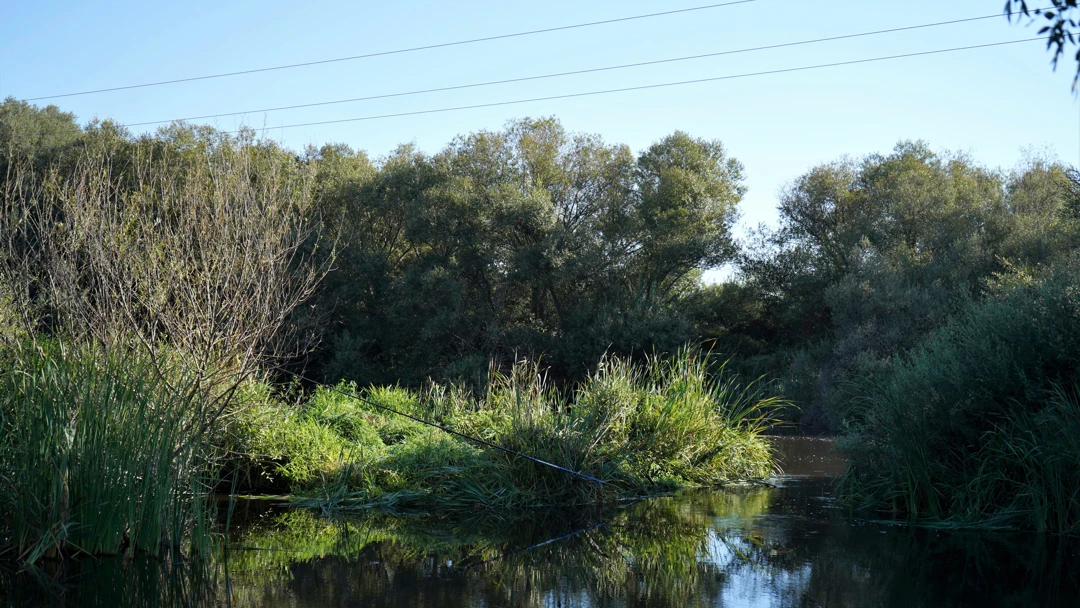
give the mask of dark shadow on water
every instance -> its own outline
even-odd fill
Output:
[[[379,516],[324,518],[310,512],[251,504],[240,510],[241,524],[231,538],[227,558],[199,566],[142,559],[71,560],[38,575],[0,568],[0,602],[5,605],[128,606],[441,606],[602,607],[673,606],[1075,606],[1080,595],[1078,542],[1049,536],[934,531],[857,520],[831,494],[836,463],[827,442],[779,445],[789,476],[778,478],[773,485],[686,492],[609,511],[546,512],[515,520],[485,515],[453,520]]]

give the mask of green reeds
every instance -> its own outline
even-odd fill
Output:
[[[1032,283],[1020,285],[1000,296],[971,306],[937,331],[906,357],[896,359],[880,377],[855,385],[853,406],[838,445],[850,463],[841,485],[841,492],[864,506],[892,512],[931,526],[1037,530],[1070,533],[1080,532],[1080,403],[1075,392],[1080,385],[1080,294],[1076,289],[1076,270],[1067,269]]]
[[[358,392],[350,385],[319,389],[303,407],[267,404],[248,410],[265,412],[256,422],[240,424],[237,451],[247,454],[244,466],[254,473],[248,479],[273,477],[277,483],[285,482],[307,504],[327,508],[375,506],[393,510],[508,508],[585,504],[620,500],[670,491],[679,487],[712,485],[766,477],[773,471],[772,457],[762,433],[772,425],[772,414],[786,402],[766,395],[756,383],[743,384],[723,372],[709,374],[706,358],[689,350],[669,359],[652,358],[640,366],[619,358],[606,358],[587,382],[567,393],[551,388],[537,363],[520,362],[504,373],[492,368],[484,395],[474,399],[456,387],[432,387],[419,393],[397,388],[372,388]],[[372,406],[373,402],[607,482],[598,484],[519,456],[485,447]]]
[[[7,368],[0,377],[0,449],[1,461],[0,527],[3,533],[1,550],[15,552],[21,560],[31,564],[44,557],[73,553],[116,554],[129,547],[157,554],[163,546],[180,547],[185,538],[201,545],[209,536],[203,480],[204,446],[196,431],[199,425],[190,419],[195,391],[186,391],[182,373],[168,369],[175,381],[167,384],[160,379],[161,369],[138,357],[115,352],[40,343],[6,352]],[[200,532],[194,540],[189,536],[194,525]]]
[[[849,455],[856,457],[860,467],[851,469],[842,480],[841,492],[869,507],[883,508],[905,515],[923,525],[936,528],[1019,529],[1065,533],[1080,533],[1080,400],[1075,392],[1054,387],[1045,399],[1045,408],[1034,413],[1020,409],[1002,418],[980,437],[978,446],[957,447],[944,456],[933,457],[933,450],[917,432],[919,425],[906,422],[895,412],[884,420],[890,431],[888,444],[868,448],[852,441],[845,445]]]
[[[1024,411],[1014,413],[987,434],[982,448],[974,457],[973,470],[956,496],[956,511],[969,521],[992,524],[999,527],[1030,528],[1039,531],[1080,532],[1080,400],[1075,392],[1055,386],[1048,395],[1046,408],[1035,413]]]

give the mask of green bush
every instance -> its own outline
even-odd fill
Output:
[[[862,389],[840,445],[850,460],[846,489],[852,496],[915,516],[960,523],[1074,531],[1080,526],[1080,464],[1075,401],[1064,391],[1080,385],[1080,291],[1077,287],[1077,269],[1070,264],[1035,280],[1021,276],[1002,283],[997,297],[976,304],[934,333],[908,357],[895,362],[887,376]]]

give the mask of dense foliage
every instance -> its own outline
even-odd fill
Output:
[[[952,525],[991,525],[1067,531],[1080,526],[1078,415],[1075,396],[1080,348],[1080,311],[1075,302],[1078,229],[1076,176],[1064,166],[1035,157],[1013,172],[987,171],[966,157],[935,154],[922,143],[903,143],[892,154],[819,166],[796,180],[780,199],[780,228],[760,231],[740,262],[745,283],[722,293],[730,305],[742,304],[742,324],[758,342],[741,340],[757,353],[742,364],[781,376],[784,392],[802,407],[802,424],[837,432],[851,468],[844,489],[865,504]]]
[[[427,377],[483,381],[489,360],[541,356],[557,378],[582,379],[605,352],[642,355],[657,350],[669,352],[695,337],[691,321],[679,303],[696,290],[700,269],[728,261],[734,253],[730,230],[743,189],[741,166],[718,144],[675,132],[636,157],[624,146],[606,144],[597,137],[568,134],[556,120],[516,121],[500,132],[481,132],[461,137],[433,157],[404,146],[374,167],[364,155],[336,145],[308,153],[318,164],[324,218],[341,239],[342,253],[317,305],[334,311],[321,359],[325,380],[349,379],[360,384],[400,382],[416,386]]]
[[[106,121],[79,127],[70,114],[9,99],[0,108],[0,354],[7,364],[0,374],[0,553],[14,551],[24,562],[71,552],[106,553],[206,545],[206,496],[230,481],[256,491],[303,491],[319,504],[445,507],[517,507],[614,499],[690,485],[763,477],[771,470],[770,453],[759,435],[778,400],[717,377],[690,351],[668,360],[695,333],[679,304],[697,292],[700,269],[731,259],[735,250],[730,231],[743,190],[741,167],[720,145],[675,132],[635,158],[627,148],[567,134],[555,120],[519,121],[499,133],[476,132],[431,157],[404,148],[376,164],[340,145],[298,155],[246,132],[234,135],[203,127],[173,126],[137,137]],[[367,397],[607,482],[569,483],[565,472],[496,450],[488,450],[324,389],[279,382],[306,363],[307,371]],[[282,399],[298,390],[304,406],[283,405]]]
[[[840,431],[847,400],[845,383],[856,378],[877,378],[952,316],[994,294],[993,284],[1002,277],[1024,272],[1037,274],[1070,256],[1080,241],[1075,212],[1074,183],[1063,166],[1034,156],[1012,173],[987,170],[966,157],[935,154],[923,143],[901,143],[891,154],[822,165],[797,178],[781,196],[779,228],[759,230],[739,261],[749,296],[733,288],[726,299],[742,303],[740,321],[758,341],[743,348],[756,365],[785,377],[785,392],[801,405],[805,423]]]
[[[822,164],[795,178],[780,195],[776,226],[759,228],[741,241],[733,235],[744,170],[720,143],[676,132],[637,154],[594,136],[568,133],[555,119],[527,119],[459,137],[435,155],[405,145],[381,160],[336,143],[297,154],[269,142],[180,124],[137,138],[105,121],[79,127],[70,114],[9,99],[0,106],[0,341],[9,346],[43,339],[89,345],[155,364],[145,370],[168,384],[167,368],[194,375],[196,433],[234,456],[224,470],[265,491],[302,490],[326,504],[519,505],[584,498],[528,466],[304,385],[295,392],[279,382],[295,371],[405,410],[640,491],[765,474],[755,426],[724,418],[732,402],[717,378],[769,378],[761,387],[800,406],[783,413],[806,431],[839,433],[852,467],[846,489],[867,504],[949,522],[1069,530],[1077,527],[1077,404],[1080,314],[1074,305],[1080,226],[1080,182],[1072,169],[1033,152],[1014,170],[990,169],[966,155],[937,152],[923,142],[900,142],[892,152]],[[663,363],[687,344],[706,346],[713,356]],[[727,263],[736,272],[721,284],[703,285],[702,272]],[[527,382],[513,362],[531,360]],[[253,397],[255,376],[272,381]]]
[[[909,355],[896,363],[882,379],[862,387],[853,407],[843,445],[850,458],[848,491],[872,504],[884,504],[904,512],[958,524],[1007,527],[1030,526],[1040,530],[1080,531],[1080,395],[1080,297],[1077,266],[1070,264],[1043,277],[1003,286],[1001,295],[969,307],[934,332]]]

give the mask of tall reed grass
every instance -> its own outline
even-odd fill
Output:
[[[1019,409],[996,421],[973,445],[957,445],[943,458],[939,446],[929,445],[920,433],[920,425],[895,411],[883,420],[889,431],[888,443],[865,445],[865,435],[842,443],[859,468],[850,468],[841,482],[842,493],[866,506],[889,509],[933,527],[963,527],[993,529],[1023,529],[1070,533],[1080,532],[1080,399],[1075,391],[1054,387],[1045,397],[1044,408],[1034,412]]]
[[[270,479],[276,488],[286,485],[313,505],[327,507],[375,505],[393,509],[512,508],[593,503],[651,494],[678,488],[763,478],[772,473],[772,457],[762,433],[773,425],[773,413],[786,404],[756,383],[744,384],[724,373],[710,374],[705,357],[688,350],[668,359],[656,358],[639,365],[620,358],[605,358],[587,381],[569,393],[553,389],[537,363],[520,362],[505,372],[490,369],[486,392],[474,398],[459,388],[435,386],[419,392],[375,387],[360,391],[350,385],[319,389],[302,407],[263,406],[260,421],[285,420],[280,426],[254,421],[238,424],[237,452],[250,455],[242,465],[250,474],[247,479]],[[373,404],[391,408],[606,482],[601,485],[516,455],[478,445],[383,410]]]
[[[187,388],[182,370],[169,368],[170,383],[161,379],[162,367],[137,356],[87,347],[66,347],[56,343],[38,343],[6,349],[0,390],[0,551],[13,553],[30,565],[43,557],[74,553],[117,554],[129,547],[156,554],[164,547],[178,548],[187,540],[204,549],[209,538],[210,519],[205,481],[206,443],[198,422],[190,418],[197,392]]]
[[[933,334],[907,358],[897,360],[883,377],[856,387],[853,412],[839,445],[850,463],[841,488],[846,495],[867,506],[893,511],[931,525],[1042,530],[1074,533],[1080,531],[1080,403],[1076,392],[1080,386],[1080,293],[1076,289],[1080,268],[1067,266],[1034,281],[1011,285],[999,296],[972,306]]]

